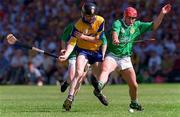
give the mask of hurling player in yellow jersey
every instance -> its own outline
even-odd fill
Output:
[[[63,108],[69,111],[71,108],[72,103],[74,99],[74,97],[78,90],[80,86],[82,81],[81,77],[83,74],[85,67],[87,63],[91,64],[92,68],[92,72],[96,79],[99,75],[101,68],[101,63],[104,58],[105,53],[107,46],[102,45],[102,41],[103,43],[101,36],[103,36],[104,26],[104,18],[95,14],[97,7],[96,9],[96,4],[95,4],[91,2],[86,2],[82,7],[82,13],[81,11],[82,16],[75,24],[69,41],[67,47],[66,51],[64,55],[59,56],[59,60],[61,61],[65,61],[73,50],[76,45],[77,56],[76,63],[76,73],[70,86],[70,88],[68,96],[66,100],[64,101]],[[108,103],[105,96],[100,92],[96,92],[94,89],[94,93],[98,98],[101,102],[103,104],[107,106],[109,104]]]

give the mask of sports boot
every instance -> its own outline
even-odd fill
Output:
[[[66,111],[70,111],[71,107],[73,101],[71,99],[67,98],[64,102],[63,107]]]
[[[94,90],[93,92],[94,94],[100,101],[103,105],[108,106],[108,101],[106,97],[107,96],[104,96],[101,92],[99,93],[98,91]]]
[[[129,106],[130,108],[138,111],[143,111],[144,109],[139,103],[135,103],[131,102]]]
[[[61,86],[61,92],[65,92],[67,88],[69,85],[66,80]]]

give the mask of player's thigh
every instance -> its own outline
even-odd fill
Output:
[[[115,70],[117,66],[117,63],[115,59],[109,56],[105,57],[105,59],[102,63],[102,68],[101,66],[102,71],[111,73],[111,72]]]
[[[86,58],[84,55],[78,55],[76,62],[76,69],[77,73],[82,75],[83,73],[88,60]]]
[[[68,73],[70,78],[73,78],[75,76],[76,62],[76,57],[72,57],[74,58],[70,58],[68,61]]]
[[[129,68],[126,69],[121,71],[122,76],[124,80],[129,84],[127,85],[133,86],[137,86],[136,77],[136,75],[133,67]]]

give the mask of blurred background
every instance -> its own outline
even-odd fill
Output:
[[[51,57],[42,55],[32,51],[20,48],[16,46],[11,46],[6,42],[5,38],[7,34],[12,33],[21,41],[45,50],[54,54],[58,55],[61,47],[60,46],[61,43],[60,38],[66,25],[71,22],[75,21],[81,17],[80,11],[83,1],[77,0],[0,0],[0,85],[9,85],[13,84],[44,85],[56,84],[56,79],[62,81],[66,79],[68,75],[67,72],[67,63],[60,63]],[[109,40],[109,33],[113,20],[122,18],[124,9],[128,6],[134,6],[139,12],[138,20],[145,21],[152,21],[159,13],[162,7],[169,2],[172,3],[172,12],[165,17],[159,29],[155,32],[149,32],[140,37],[140,39],[147,39],[154,38],[158,41],[152,42],[138,43],[134,46],[132,59],[137,75],[137,81],[140,83],[171,83],[180,82],[180,0],[96,0],[98,7],[98,14],[104,17],[106,22],[105,29],[108,38]],[[115,71],[110,75],[109,84],[120,84],[124,83],[119,72]],[[82,83],[86,84],[90,83],[91,71],[87,74],[87,79]]]

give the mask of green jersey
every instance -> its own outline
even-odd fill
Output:
[[[107,39],[105,33],[106,32],[102,32],[102,33],[99,38],[100,38],[101,42],[102,40],[102,45],[107,45]]]
[[[148,31],[152,30],[153,23],[151,22],[147,22],[135,21],[133,25],[131,26],[127,26],[124,22],[123,20],[117,20],[113,22],[112,29],[111,31],[115,31],[117,33],[120,43],[121,44],[117,45],[114,45],[112,41],[112,39],[108,40],[108,52],[110,52],[116,56],[121,58],[122,57],[127,56],[131,56],[132,52],[133,44],[135,43],[121,43],[122,42],[126,42],[133,41],[137,40],[140,35]]]
[[[71,23],[66,26],[68,27],[65,27],[64,31],[60,38],[60,39],[66,43],[66,45],[69,40],[72,32],[72,31],[74,27],[74,25],[75,24]],[[76,57],[75,51],[73,49],[73,53],[72,51],[69,57],[69,59],[73,57]]]

